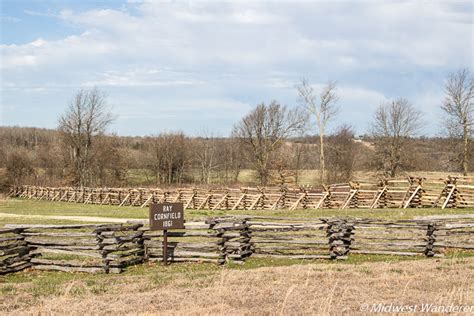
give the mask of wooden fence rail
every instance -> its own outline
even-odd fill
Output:
[[[334,220],[320,219],[301,221],[288,221],[288,219],[281,220],[252,218],[248,221],[252,244],[252,257],[259,257],[289,258],[296,259],[345,259],[348,252],[352,226],[343,220]]]
[[[24,249],[28,254],[25,258],[34,269],[97,273],[101,272],[110,273],[120,273],[126,266],[142,262],[144,257],[143,240],[143,231],[138,230],[143,224],[127,225],[118,224],[108,225],[87,225],[83,224],[77,225],[22,225],[8,224],[5,231],[14,230],[23,244]],[[11,248],[11,243],[5,246]],[[18,256],[24,252],[18,252]]]
[[[474,207],[474,178],[449,176],[445,179],[410,177],[403,179],[384,179],[374,183],[359,181],[353,181],[346,184],[336,184],[318,189],[307,187],[292,188],[284,186],[280,187],[232,188],[213,189],[195,188],[175,188],[171,189],[149,188],[103,188],[45,187],[24,185],[12,188],[8,196],[31,199],[89,204],[145,207],[154,202],[183,202],[186,209],[235,210],[285,209],[352,208],[411,208],[428,207],[451,208]]]
[[[429,242],[434,235],[433,223],[429,222],[407,221],[398,221],[392,222],[377,220],[359,220],[354,222],[354,236],[351,245],[351,253],[370,254],[400,255],[409,256],[424,255],[431,256],[435,255],[433,247]],[[442,254],[439,251],[436,255]]]
[[[234,262],[242,263],[245,258],[251,255],[251,249],[249,227],[245,219],[231,218],[217,218],[199,222],[191,222],[185,224],[185,230],[181,230],[168,232],[168,259],[170,262],[191,261],[213,262],[221,264],[231,260]],[[146,231],[144,235],[144,244],[146,249],[147,257],[150,261],[162,261],[163,257],[162,247],[163,237],[162,232],[154,231]]]
[[[0,230],[0,274],[6,274],[22,270],[31,266],[31,259],[30,248],[24,236],[22,235],[23,229],[19,228],[4,228]]]
[[[401,220],[393,221],[370,219],[339,219],[333,218],[305,219],[246,216],[230,216],[208,219],[198,222],[186,222],[185,229],[169,231],[169,247],[168,258],[169,262],[212,262],[218,264],[229,262],[243,263],[248,257],[263,257],[297,259],[345,259],[352,254],[367,254],[434,257],[443,256],[446,251],[452,249],[474,251],[474,218],[457,218],[453,220]],[[101,273],[120,273],[128,266],[147,261],[162,261],[162,232],[152,231],[142,223],[120,224],[36,225],[25,225],[7,224],[0,232],[0,274],[12,273],[27,268],[76,272]]]

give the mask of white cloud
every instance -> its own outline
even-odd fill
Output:
[[[316,5],[302,4],[299,11],[297,4],[289,8],[289,3],[241,3],[233,5],[228,3],[183,3],[146,2],[134,4],[141,14],[135,15],[127,11],[108,9],[99,9],[78,13],[71,10],[62,10],[58,16],[63,20],[85,30],[81,36],[71,36],[51,44],[50,49],[54,51],[62,50],[72,58],[80,59],[85,50],[93,54],[114,54],[117,59],[134,57],[177,63],[181,62],[193,66],[214,61],[233,64],[254,65],[258,64],[273,65],[283,62],[314,63],[322,67],[355,67],[363,63],[377,67],[408,63],[417,66],[443,66],[451,62],[454,54],[469,63],[473,47],[466,48],[464,39],[471,40],[472,28],[458,21],[464,19],[466,14],[449,12],[448,7],[437,3],[412,3],[402,2],[353,4],[355,14],[351,14],[339,5]],[[76,46],[72,56],[70,45]]]
[[[19,18],[5,15],[1,14],[3,15],[0,15],[0,22],[5,23],[16,23],[22,21]]]
[[[80,12],[68,8],[58,12],[26,12],[31,15],[40,15],[58,20],[71,26],[76,33],[57,40],[48,40],[48,34],[28,43],[17,45],[1,45],[2,90],[12,94],[20,92],[17,88],[64,90],[71,94],[76,87],[96,85],[110,89],[122,89],[131,96],[147,92],[146,101],[156,92],[171,103],[174,98],[193,107],[205,107],[209,100],[226,100],[225,104],[253,104],[275,98],[294,104],[294,86],[303,77],[308,77],[312,82],[321,83],[331,79],[340,81],[341,102],[349,115],[340,117],[361,121],[367,116],[367,110],[390,97],[401,95],[417,101],[416,95],[429,94],[434,88],[430,85],[440,83],[447,70],[472,65],[473,47],[472,6],[457,3],[400,1],[392,2],[336,2],[332,3],[310,2],[200,2],[130,1],[120,9],[96,9]],[[421,106],[428,107],[431,102],[423,101]],[[235,120],[236,111],[228,116]]]
[[[36,64],[37,60],[36,56],[24,54],[25,55],[15,55],[11,55],[3,57],[1,62],[2,68],[4,67],[6,68],[11,67],[32,66]]]
[[[197,80],[190,79],[186,73],[179,73],[168,71],[165,69],[154,69],[136,68],[131,70],[111,71],[106,71],[100,74],[94,79],[83,83],[82,86],[107,86],[126,87],[149,86],[172,86],[195,85],[203,84],[205,82]]]
[[[381,92],[361,87],[353,86],[340,86],[337,90],[338,95],[342,100],[346,100],[349,102],[354,102],[358,104],[364,103],[370,106],[375,106],[381,103],[388,101],[388,98]]]
[[[287,22],[287,21],[284,17],[280,16],[257,11],[252,9],[248,9],[240,12],[237,12],[232,15],[235,21],[240,23],[257,24],[271,24]]]

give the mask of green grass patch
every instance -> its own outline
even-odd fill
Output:
[[[101,217],[124,218],[146,218],[148,215],[148,208],[131,207],[123,206],[122,207],[106,205],[96,205],[76,203],[43,201],[23,199],[9,199],[7,200],[0,201],[0,212],[4,213],[24,215],[69,216],[82,216]]]
[[[189,221],[208,217],[230,215],[278,216],[279,217],[302,218],[339,217],[348,217],[373,218],[394,220],[399,219],[408,219],[420,216],[443,215],[473,214],[474,208],[458,209],[447,209],[418,208],[414,209],[310,209],[286,210],[229,210],[225,211],[221,210],[216,211],[208,210],[185,210],[185,219]],[[148,208],[144,208],[123,206],[123,207],[104,205],[95,205],[75,203],[42,201],[21,199],[9,199],[0,201],[0,213],[24,215],[61,216],[82,216],[99,217],[144,219],[148,218]],[[14,217],[6,218],[0,216],[0,224],[5,223],[31,223],[33,222],[44,223],[44,219],[36,218]],[[51,220],[51,223],[62,224],[64,220]]]
[[[46,225],[58,225],[79,224],[97,224],[96,222],[78,221],[64,220],[60,220],[44,218],[38,218],[16,217],[2,217],[0,213],[0,228],[8,224],[14,224],[25,225],[34,224],[39,225],[37,224]]]
[[[12,284],[8,284],[0,287],[0,293],[3,294],[15,294],[17,289]]]

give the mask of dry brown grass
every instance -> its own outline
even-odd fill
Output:
[[[459,304],[464,305],[474,305],[474,257],[448,259],[366,263],[360,264],[334,264],[328,263],[259,268],[248,270],[221,268],[184,274],[174,274],[172,279],[162,282],[152,279],[149,275],[123,275],[107,286],[105,293],[79,290],[85,287],[84,280],[70,280],[61,285],[59,294],[44,296],[34,299],[21,288],[26,286],[22,283],[14,284],[12,293],[0,297],[0,306],[3,313],[17,314],[21,313],[88,314],[92,313],[175,314],[348,314],[360,314],[360,307],[364,304],[386,303],[401,304],[416,304],[431,303],[439,305]]]

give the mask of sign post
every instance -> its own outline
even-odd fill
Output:
[[[149,222],[150,230],[163,230],[163,261],[164,265],[168,265],[168,229],[184,229],[184,208],[183,203],[153,203],[150,205]]]
[[[167,237],[167,232],[166,228],[163,232],[163,263],[166,267],[168,264],[168,253]]]

